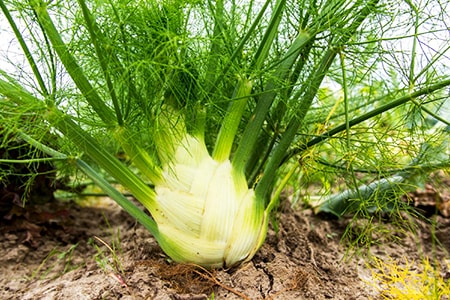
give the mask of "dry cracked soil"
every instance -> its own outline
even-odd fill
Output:
[[[371,262],[373,258],[416,261],[428,256],[449,266],[450,232],[450,220],[445,209],[424,218],[406,217],[408,226],[395,224],[391,219],[374,219],[369,227],[367,219],[353,222],[349,219],[335,219],[315,215],[307,208],[292,209],[286,200],[276,215],[277,230],[271,225],[266,241],[253,259],[238,268],[227,270],[207,270],[194,266],[173,263],[161,250],[151,235],[111,201],[106,200],[100,205],[83,207],[71,202],[54,202],[34,207],[14,208],[1,221],[0,274],[0,299],[240,299],[381,299],[382,295],[371,278]],[[425,207],[436,207],[436,195],[440,196],[440,203],[449,204],[449,186],[448,182],[438,192],[434,187],[411,194],[416,202]],[[449,283],[450,271],[444,267],[441,274]],[[367,232],[367,228],[373,228],[373,232]],[[366,239],[357,241],[362,235]]]

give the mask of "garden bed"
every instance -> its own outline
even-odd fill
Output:
[[[358,234],[359,228],[366,228],[363,221],[347,226],[350,220],[323,219],[313,215],[309,209],[292,209],[287,204],[277,215],[278,233],[270,229],[265,244],[251,261],[236,269],[211,271],[193,266],[171,263],[161,250],[151,235],[111,201],[105,200],[99,206],[82,207],[73,203],[56,203],[24,209],[17,208],[1,221],[0,265],[2,266],[0,298],[7,299],[246,299],[378,299],[379,293],[371,275],[371,263],[376,256],[385,261],[390,257],[401,265],[409,261],[416,270],[421,268],[413,263],[423,261],[424,257],[441,262],[441,274],[449,283],[448,256],[444,249],[450,249],[450,219],[442,215],[434,215],[429,220],[435,220],[435,226],[426,220],[410,219],[416,229],[415,233],[384,220],[373,222],[370,247],[351,248],[340,240],[347,228],[352,228],[352,234]],[[437,195],[430,192],[416,192],[416,201],[428,203]],[[447,199],[449,186],[445,186],[439,197]],[[433,243],[433,235],[439,239],[441,245]]]

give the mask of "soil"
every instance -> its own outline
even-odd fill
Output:
[[[307,208],[292,209],[286,200],[276,217],[277,232],[272,225],[265,243],[251,261],[235,269],[210,271],[194,266],[173,263],[161,250],[151,235],[111,201],[102,201],[100,207],[83,207],[69,202],[54,202],[43,205],[23,208],[17,207],[1,220],[0,253],[0,299],[276,299],[380,299],[379,293],[373,286],[370,264],[374,256],[383,259],[392,258],[400,263],[419,261],[426,256],[448,264],[449,255],[446,249],[450,249],[449,182],[444,182],[442,187],[438,190],[430,186],[411,195],[417,205],[426,210],[431,207],[435,210],[425,218],[415,218],[405,214],[403,225],[396,225],[392,219],[380,218],[372,221],[364,220],[353,222],[349,219],[332,219],[325,216],[316,216]],[[365,233],[365,241],[357,240],[361,236],[359,231],[371,227],[373,232]],[[442,269],[442,274],[448,282],[450,275],[449,269]]]

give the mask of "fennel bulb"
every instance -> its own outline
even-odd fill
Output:
[[[156,199],[157,205],[151,209],[152,215],[158,225],[158,241],[163,250],[175,261],[193,263],[212,268],[219,267],[229,267],[251,259],[264,240],[267,229],[264,219],[264,208],[258,205],[253,189],[248,189],[245,177],[235,172],[229,160],[218,162],[209,155],[203,139],[186,133],[175,150],[173,159],[166,163],[162,170],[162,176],[163,180],[155,185]]]

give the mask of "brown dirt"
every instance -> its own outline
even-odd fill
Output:
[[[410,261],[417,260],[427,256],[443,261],[449,257],[445,250],[450,248],[450,219],[440,215],[432,217],[436,220],[435,230],[427,220],[414,219],[415,233],[397,227],[386,221],[375,221],[372,226],[377,228],[371,235],[370,248],[350,257],[348,249],[341,239],[347,227],[352,229],[354,233],[361,229],[363,221],[354,223],[348,227],[349,220],[329,220],[315,216],[307,209],[293,210],[287,206],[278,213],[278,233],[271,229],[264,245],[250,262],[236,269],[209,271],[194,266],[171,263],[148,232],[113,203],[109,203],[100,208],[87,207],[83,208],[73,204],[51,204],[25,209],[18,209],[1,221],[0,274],[0,299],[262,299],[379,299],[378,295],[370,285],[370,272],[367,266],[372,255],[379,257],[392,257],[399,260],[406,258]],[[441,247],[433,249],[433,234],[441,241]],[[444,275],[450,277],[447,269]],[[416,196],[424,196],[418,192]]]

